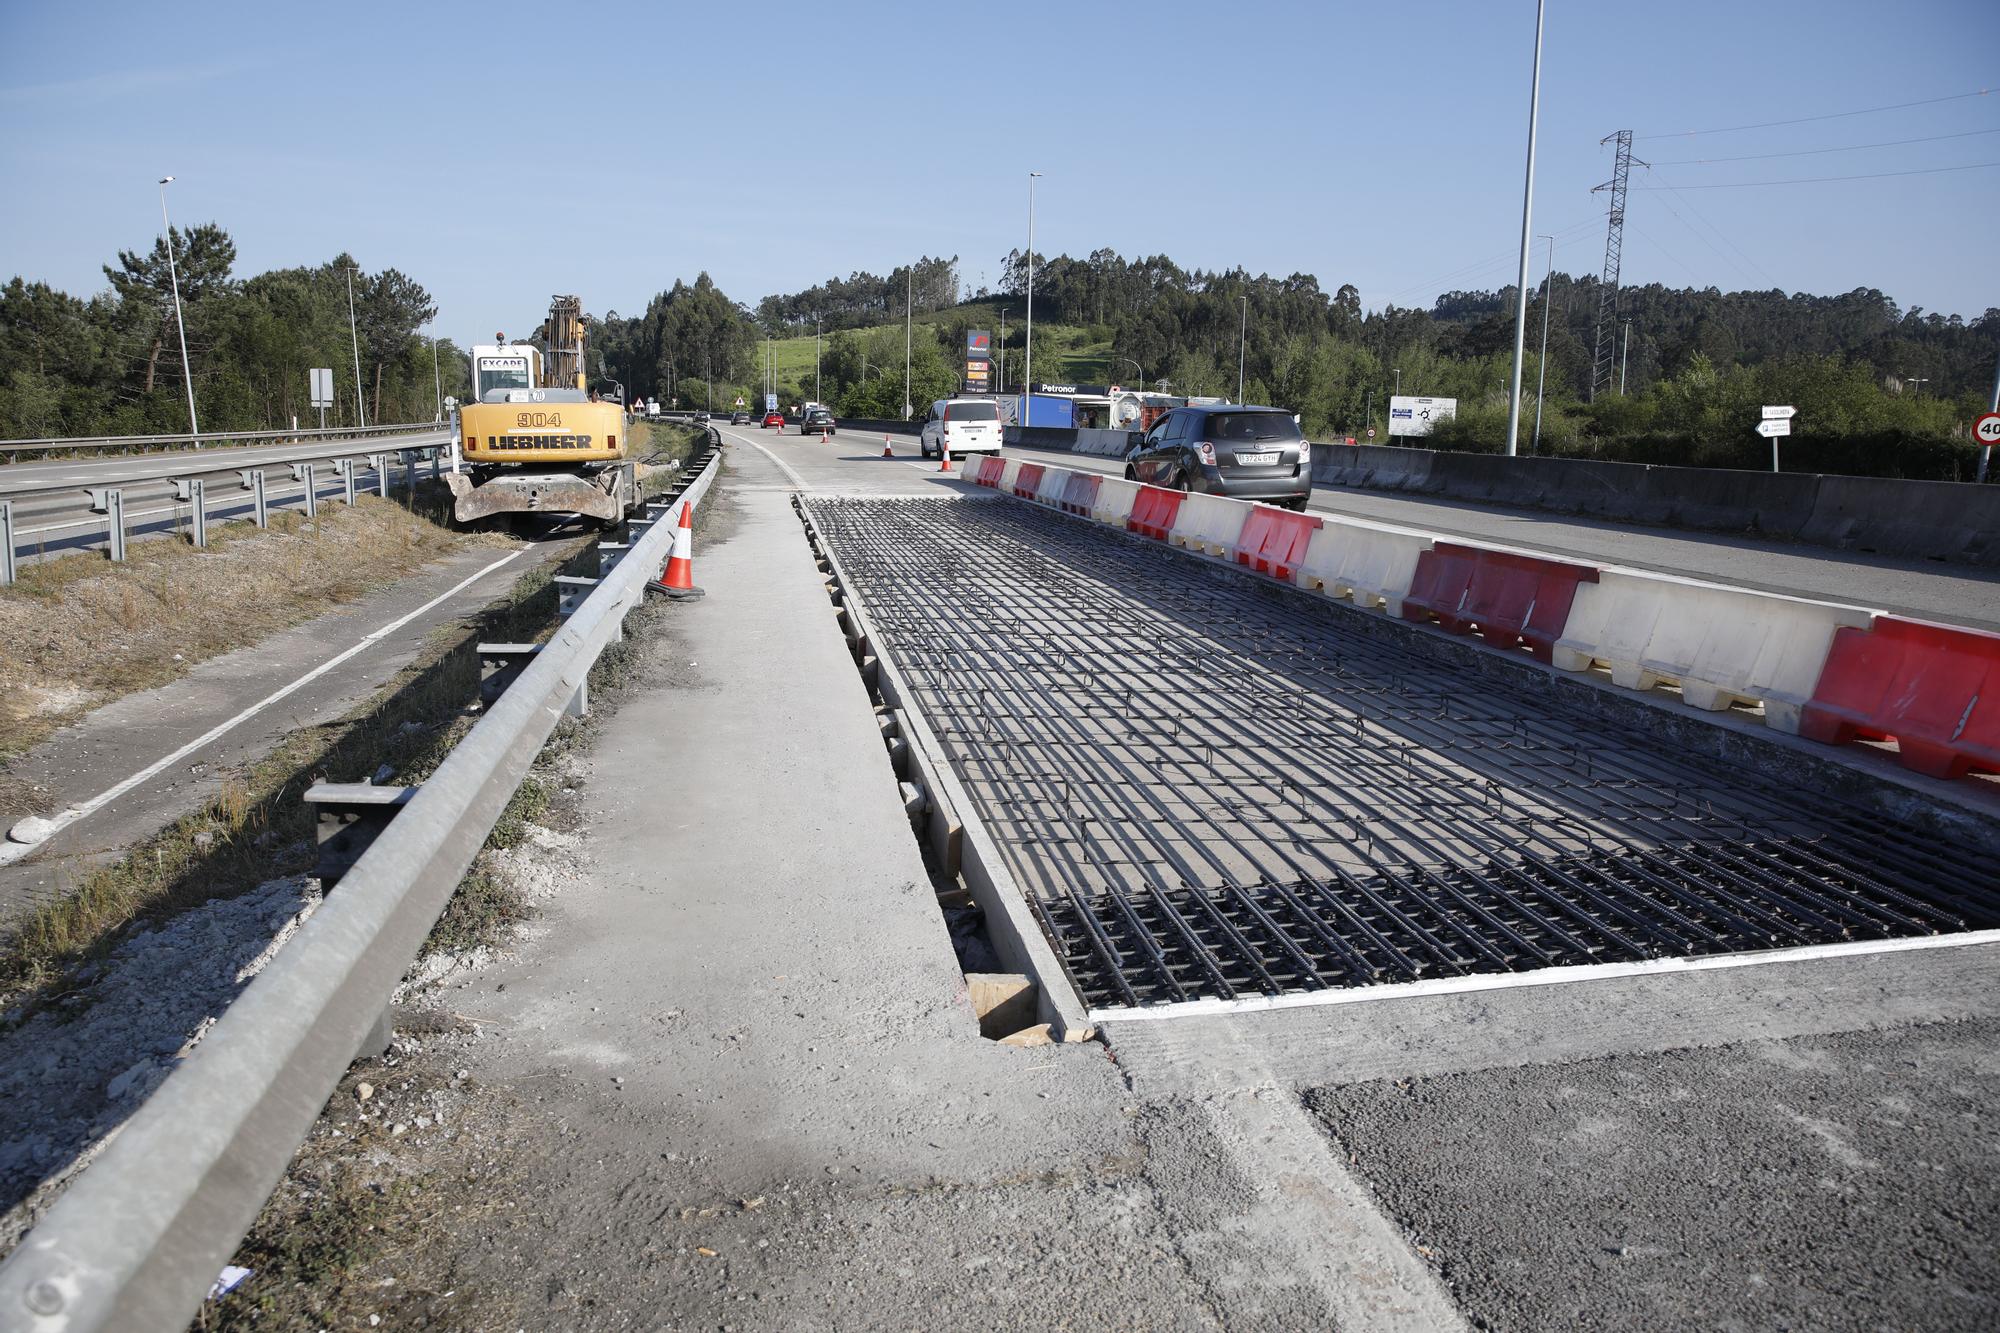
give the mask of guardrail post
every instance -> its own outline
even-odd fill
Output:
[[[314,465],[310,463],[294,463],[291,468],[294,479],[303,482],[304,490],[304,512],[308,518],[316,515],[317,502]]]
[[[13,506],[11,501],[0,501],[0,586],[12,586],[17,578],[13,516]]]
[[[560,617],[566,619],[575,613],[589,594],[599,583],[599,579],[564,575],[556,575],[553,580],[558,592],[558,612]]]
[[[352,458],[336,460],[336,469],[344,487],[344,503],[351,507],[356,503],[356,485]]]
[[[404,479],[406,492],[413,495],[416,488],[416,451],[408,450],[399,450],[399,455],[404,468]]]
[[[646,519],[628,519],[627,524],[627,544],[633,546],[638,545],[647,533],[655,524],[658,520],[648,518]]]
[[[430,480],[437,483],[441,478],[441,471],[440,450],[434,448],[429,451],[430,471]]]
[[[192,544],[199,549],[207,546],[207,518],[205,504],[205,484],[202,479],[188,479],[186,487],[190,509],[191,527],[190,534]]]
[[[315,871],[323,891],[330,889],[359,859],[405,804],[415,797],[418,787],[381,786],[365,783],[318,783],[308,789],[302,798],[315,809],[318,852]]]
[[[386,499],[389,494],[389,483],[387,467],[387,454],[377,454],[369,455],[369,462],[376,475],[376,486],[378,497]]]
[[[107,514],[107,530],[109,545],[109,558],[115,562],[123,562],[126,558],[126,535],[124,521],[122,493],[121,488],[88,488],[92,512]]]
[[[609,575],[616,566],[632,548],[629,543],[601,542],[597,544],[598,562],[598,575],[600,579]]]
[[[262,469],[245,469],[238,472],[243,488],[253,492],[253,521],[260,529],[268,527],[268,509],[264,473]]]
[[[480,695],[482,702],[490,705],[499,698],[541,650],[541,644],[480,643],[477,648],[481,674]]]

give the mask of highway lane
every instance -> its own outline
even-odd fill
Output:
[[[1566,558],[1614,564],[1805,598],[1855,604],[1935,621],[2000,631],[2000,571],[1853,553],[1716,533],[1634,526],[1528,510],[1343,488],[1315,487],[1310,503],[1313,511],[1419,528],[1457,537],[1502,543]],[[1124,470],[1120,460],[1017,447],[1005,451],[1010,456],[1117,476]]]

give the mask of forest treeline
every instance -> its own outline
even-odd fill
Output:
[[[239,280],[234,243],[223,228],[208,222],[172,232],[196,410],[204,433],[316,425],[320,414],[310,406],[309,369],[332,367],[336,403],[325,413],[328,427],[359,425],[355,361],[358,346],[360,403],[368,423],[433,420],[439,395],[464,394],[465,358],[449,341],[434,345],[419,332],[437,313],[423,285],[395,269],[362,271],[346,253],[315,267],[278,269]],[[147,252],[121,251],[105,269],[107,290],[83,299],[16,275],[0,290],[0,438],[36,438],[179,433],[189,430],[185,376],[164,235]],[[348,302],[352,276],[352,337]]]

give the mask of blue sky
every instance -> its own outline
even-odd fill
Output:
[[[651,293],[704,269],[738,301],[928,254],[959,254],[967,281],[995,281],[1006,250],[1026,243],[1026,171],[1038,169],[1037,249],[1168,254],[1185,266],[1316,273],[1328,291],[1352,281],[1368,307],[1426,305],[1441,291],[1510,283],[1515,262],[1534,7],[1531,0],[1411,0],[1407,3],[908,4],[560,5],[37,4],[0,0],[0,278],[20,273],[83,295],[104,286],[99,265],[159,232],[156,177],[171,173],[175,222],[219,221],[239,244],[239,275],[353,252],[367,268],[400,267],[439,298],[439,331],[460,339],[530,329],[555,291],[582,293],[588,310],[637,312]],[[2000,5],[1993,0],[1556,2],[1549,5],[1535,231],[1558,233],[1557,268],[1589,273],[1601,263],[1605,133],[1633,128],[1643,160],[1627,217],[1626,281],[1832,293],[1873,285],[1907,305],[1974,316],[2000,300],[2000,168],[1745,189],[1694,186],[2000,163],[2000,47]],[[1961,95],[1991,86],[1992,94],[1759,130],[1660,137]],[[1897,146],[1731,162],[1698,161],[1914,140]]]

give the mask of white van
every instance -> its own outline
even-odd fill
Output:
[[[977,453],[999,453],[1002,447],[1003,432],[998,405],[991,398],[960,398],[933,402],[920,435],[920,451],[924,458],[937,457],[946,445],[953,456]]]

